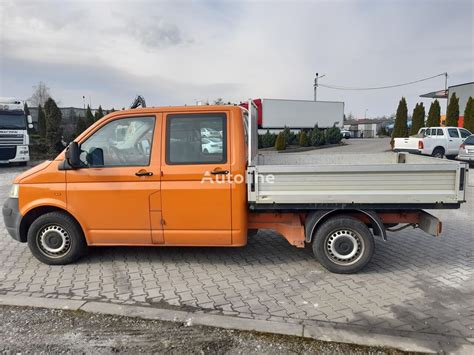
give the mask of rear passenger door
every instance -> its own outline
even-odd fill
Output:
[[[448,139],[447,150],[446,155],[458,155],[460,146],[461,145],[463,140],[457,128],[449,128],[447,129],[448,133]]]
[[[167,114],[164,118],[162,157],[162,183],[161,187],[163,222],[163,228],[165,243],[169,245],[231,245],[231,184],[227,182],[230,177],[230,135],[228,131],[228,115],[224,113],[183,113],[181,114]]]

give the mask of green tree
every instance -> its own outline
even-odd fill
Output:
[[[283,132],[280,132],[277,137],[275,144],[275,146],[276,150],[281,151],[286,149],[286,142],[285,137]]]
[[[457,98],[455,93],[454,92],[451,96],[447,109],[446,116],[446,126],[452,126],[456,127],[458,126],[459,116],[459,98]]]
[[[282,132],[283,135],[285,140],[285,145],[287,146],[294,143],[296,140],[296,135],[292,132],[290,128],[285,126],[283,131]]]
[[[46,137],[46,121],[45,114],[41,105],[39,105],[38,108],[38,114],[37,129],[39,136],[41,139],[45,139]]]
[[[48,98],[45,104],[44,110],[46,121],[46,143],[48,146],[48,152],[51,154],[57,154],[64,148],[62,142],[62,130],[60,125],[62,118],[61,112],[56,103],[52,98]]]
[[[435,100],[431,103],[426,124],[427,127],[435,127],[440,125],[440,123],[441,113],[440,115],[441,109],[438,100]]]
[[[474,133],[474,101],[472,97],[469,97],[469,98],[466,105],[464,113],[464,118],[463,127],[470,131],[472,133]]]
[[[95,112],[94,119],[96,121],[100,120],[103,116],[104,118],[104,113],[102,108],[99,104],[99,107],[97,111]]]
[[[397,109],[394,127],[392,134],[392,139],[391,143],[393,147],[393,144],[394,138],[403,137],[408,137],[408,133],[407,120],[408,115],[407,110],[408,112],[406,100],[403,96],[400,101]]]
[[[310,142],[309,141],[308,136],[305,130],[302,130],[299,135],[299,145],[302,147],[308,147]]]
[[[410,135],[413,135],[417,134],[420,128],[424,127],[425,109],[423,103],[417,103],[413,111],[412,120],[412,124],[410,132]]]
[[[90,107],[88,104],[86,111],[85,122],[87,127],[91,126],[94,122],[94,115],[93,115]]]
[[[265,148],[275,147],[276,138],[277,136],[269,131],[268,129],[267,132],[263,135],[262,140],[262,147]]]
[[[332,127],[326,130],[326,142],[330,144],[337,144],[341,141],[343,136],[342,135],[339,128],[337,127]]]
[[[325,143],[325,138],[324,134],[318,127],[316,124],[312,131],[310,137],[310,142],[312,146],[317,146],[324,145]]]
[[[87,130],[87,126],[85,121],[84,118],[80,117],[79,117],[76,123],[75,132],[75,137],[79,136],[86,128]]]

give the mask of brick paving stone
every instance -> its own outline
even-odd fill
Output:
[[[88,256],[74,265],[50,266],[42,264],[33,257],[26,246],[13,240],[7,233],[2,220],[0,224],[0,293],[68,298],[88,300],[97,299],[116,303],[185,306],[245,318],[293,322],[310,321],[326,321],[370,327],[474,338],[474,217],[474,187],[468,187],[467,201],[460,210],[430,211],[443,221],[443,235],[439,238],[429,237],[419,230],[407,229],[398,233],[388,233],[388,242],[376,239],[376,253],[367,268],[355,275],[337,275],[329,273],[315,261],[310,251],[296,249],[275,233],[264,229],[250,239],[247,247],[239,248],[92,248]],[[6,198],[8,187],[0,185],[0,201]],[[0,174],[14,174],[5,169]]]

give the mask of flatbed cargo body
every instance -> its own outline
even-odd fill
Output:
[[[257,155],[254,166],[249,167],[248,201],[253,209],[264,209],[319,208],[326,208],[331,206],[346,207],[394,209],[401,208],[457,208],[464,199],[464,176],[466,172],[466,165],[446,160],[400,153],[389,153],[371,154],[322,155],[312,154],[303,155],[283,154],[275,154]]]

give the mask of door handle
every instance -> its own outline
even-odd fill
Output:
[[[224,170],[216,169],[212,171],[211,170],[211,174],[216,175],[225,175],[229,174],[229,171],[228,170]]]
[[[137,176],[153,176],[153,172],[149,172],[145,170],[141,170],[137,172],[134,174]]]

